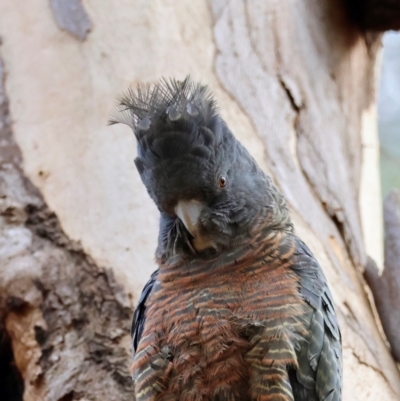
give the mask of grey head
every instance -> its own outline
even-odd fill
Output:
[[[216,103],[207,86],[194,82],[188,77],[182,81],[162,79],[151,85],[140,85],[134,90],[130,90],[122,97],[110,123],[125,123],[132,128],[137,140],[137,156],[135,163],[143,183],[161,213],[158,255],[163,260],[178,252],[205,257],[231,249],[239,236],[250,235],[255,226],[266,225],[272,229],[292,229],[284,199],[247,151],[234,136],[220,116]]]

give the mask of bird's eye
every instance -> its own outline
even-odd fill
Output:
[[[221,175],[221,177],[220,175],[218,179],[218,183],[220,187],[220,188],[224,188],[227,184],[227,180],[225,176]]]

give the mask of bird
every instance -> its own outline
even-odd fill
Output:
[[[222,117],[214,96],[208,86],[187,76],[184,80],[162,78],[152,83],[141,83],[130,89],[119,99],[117,107],[110,120],[110,124],[123,123],[129,125],[135,134],[137,146],[136,168],[149,195],[160,213],[158,241],[154,257],[158,267],[144,288],[135,310],[131,329],[133,353],[132,375],[136,401],[251,401],[340,401],[342,396],[342,360],[341,335],[331,293],[322,269],[311,251],[295,233],[288,206],[284,197],[242,144],[237,140]]]

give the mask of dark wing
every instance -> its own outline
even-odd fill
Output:
[[[292,268],[300,277],[300,292],[304,299],[311,307],[311,318],[307,337],[300,345],[297,355],[299,367],[296,372],[292,372],[290,376],[295,401],[342,401],[342,367],[341,336],[329,288],[321,268],[313,255],[306,245],[301,240],[297,239],[297,249],[294,256],[295,262]]]
[[[133,351],[135,354],[142,335],[145,322],[146,302],[152,290],[158,274],[159,270],[154,271],[149,280],[146,284],[143,289],[137,306],[135,310],[132,322],[131,329],[131,334],[133,346]]]

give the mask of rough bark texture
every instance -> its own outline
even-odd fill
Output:
[[[60,226],[57,217],[48,208],[39,194],[22,172],[20,152],[12,137],[7,101],[3,91],[3,69],[0,63],[0,121],[2,125],[0,132],[0,264],[2,268],[0,279],[0,336],[4,338],[0,343],[0,353],[7,377],[3,379],[1,394],[7,394],[6,400],[21,400],[22,376],[24,385],[24,400],[63,400],[82,399],[131,400],[132,383],[128,369],[129,332],[131,309],[125,294],[117,284],[111,271],[98,267],[92,259],[84,253],[79,244],[67,238]]]
[[[400,311],[399,307],[400,303],[400,207],[400,193],[396,191],[392,191],[385,200],[384,207],[385,247],[385,258],[384,269],[381,275],[371,259],[369,262],[365,272],[367,281],[372,290],[384,331],[391,346],[393,355],[398,362],[400,362],[400,340],[399,336],[400,320]]]
[[[397,400],[400,395],[400,376],[375,320],[374,309],[361,274],[370,254],[382,267],[382,231],[380,215],[370,211],[380,203],[376,158],[375,63],[380,38],[362,33],[349,21],[347,10],[334,0],[272,1],[155,1],[85,0],[81,3],[93,26],[84,41],[58,24],[49,2],[28,2],[21,0],[0,0],[1,53],[6,71],[4,78],[12,119],[5,100],[1,103],[0,194],[0,284],[3,326],[0,352],[6,355],[4,367],[15,366],[10,379],[19,389],[24,382],[24,400],[132,399],[129,375],[129,321],[134,301],[154,267],[153,257],[157,235],[157,212],[141,184],[133,164],[135,145],[133,136],[127,128],[105,126],[116,95],[137,81],[157,79],[161,75],[183,78],[188,72],[210,84],[230,127],[287,196],[299,236],[312,248],[329,279],[341,323],[344,353],[344,400]]]

